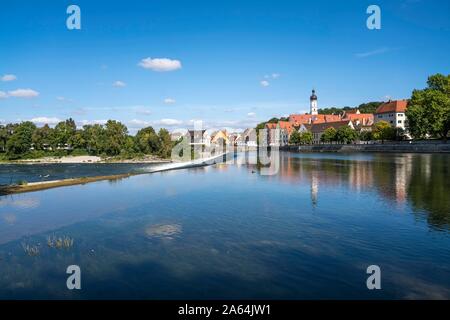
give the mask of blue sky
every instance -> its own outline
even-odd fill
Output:
[[[414,88],[424,88],[428,74],[450,72],[450,23],[448,16],[450,1],[428,0],[369,1],[361,0],[331,1],[266,1],[262,0],[156,1],[31,1],[3,1],[0,15],[0,121],[4,123],[32,119],[39,124],[73,117],[80,124],[115,119],[122,121],[134,132],[142,126],[150,125],[172,129],[188,127],[195,120],[203,120],[207,127],[227,127],[241,130],[267,118],[308,111],[310,90],[316,87],[320,107],[357,105],[364,102],[393,98],[408,98]],[[369,30],[366,26],[366,9],[372,3],[381,7],[382,30]],[[66,9],[71,3],[81,7],[81,30],[68,30],[66,26]],[[154,71],[155,59],[162,59],[162,65],[171,71]]]

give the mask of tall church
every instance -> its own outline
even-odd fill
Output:
[[[312,93],[312,94],[310,98],[310,115],[318,115],[318,108],[317,97],[315,93],[315,91],[313,88]]]

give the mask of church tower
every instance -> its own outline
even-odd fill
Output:
[[[316,115],[318,114],[318,110],[317,97],[315,93],[315,91],[313,88],[312,93],[312,94],[310,98],[310,114],[312,115]]]

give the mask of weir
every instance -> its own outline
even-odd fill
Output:
[[[226,162],[230,157],[235,155],[234,152],[223,153],[218,155],[205,158],[202,158],[186,162],[182,162],[170,163],[157,166],[146,169],[146,172],[151,173],[161,172],[165,171],[185,169],[191,168],[202,167],[216,164]]]

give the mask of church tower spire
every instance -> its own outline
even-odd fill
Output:
[[[310,114],[312,115],[316,115],[318,114],[318,110],[317,97],[315,93],[315,91],[313,88],[312,93],[312,94],[310,98]]]

